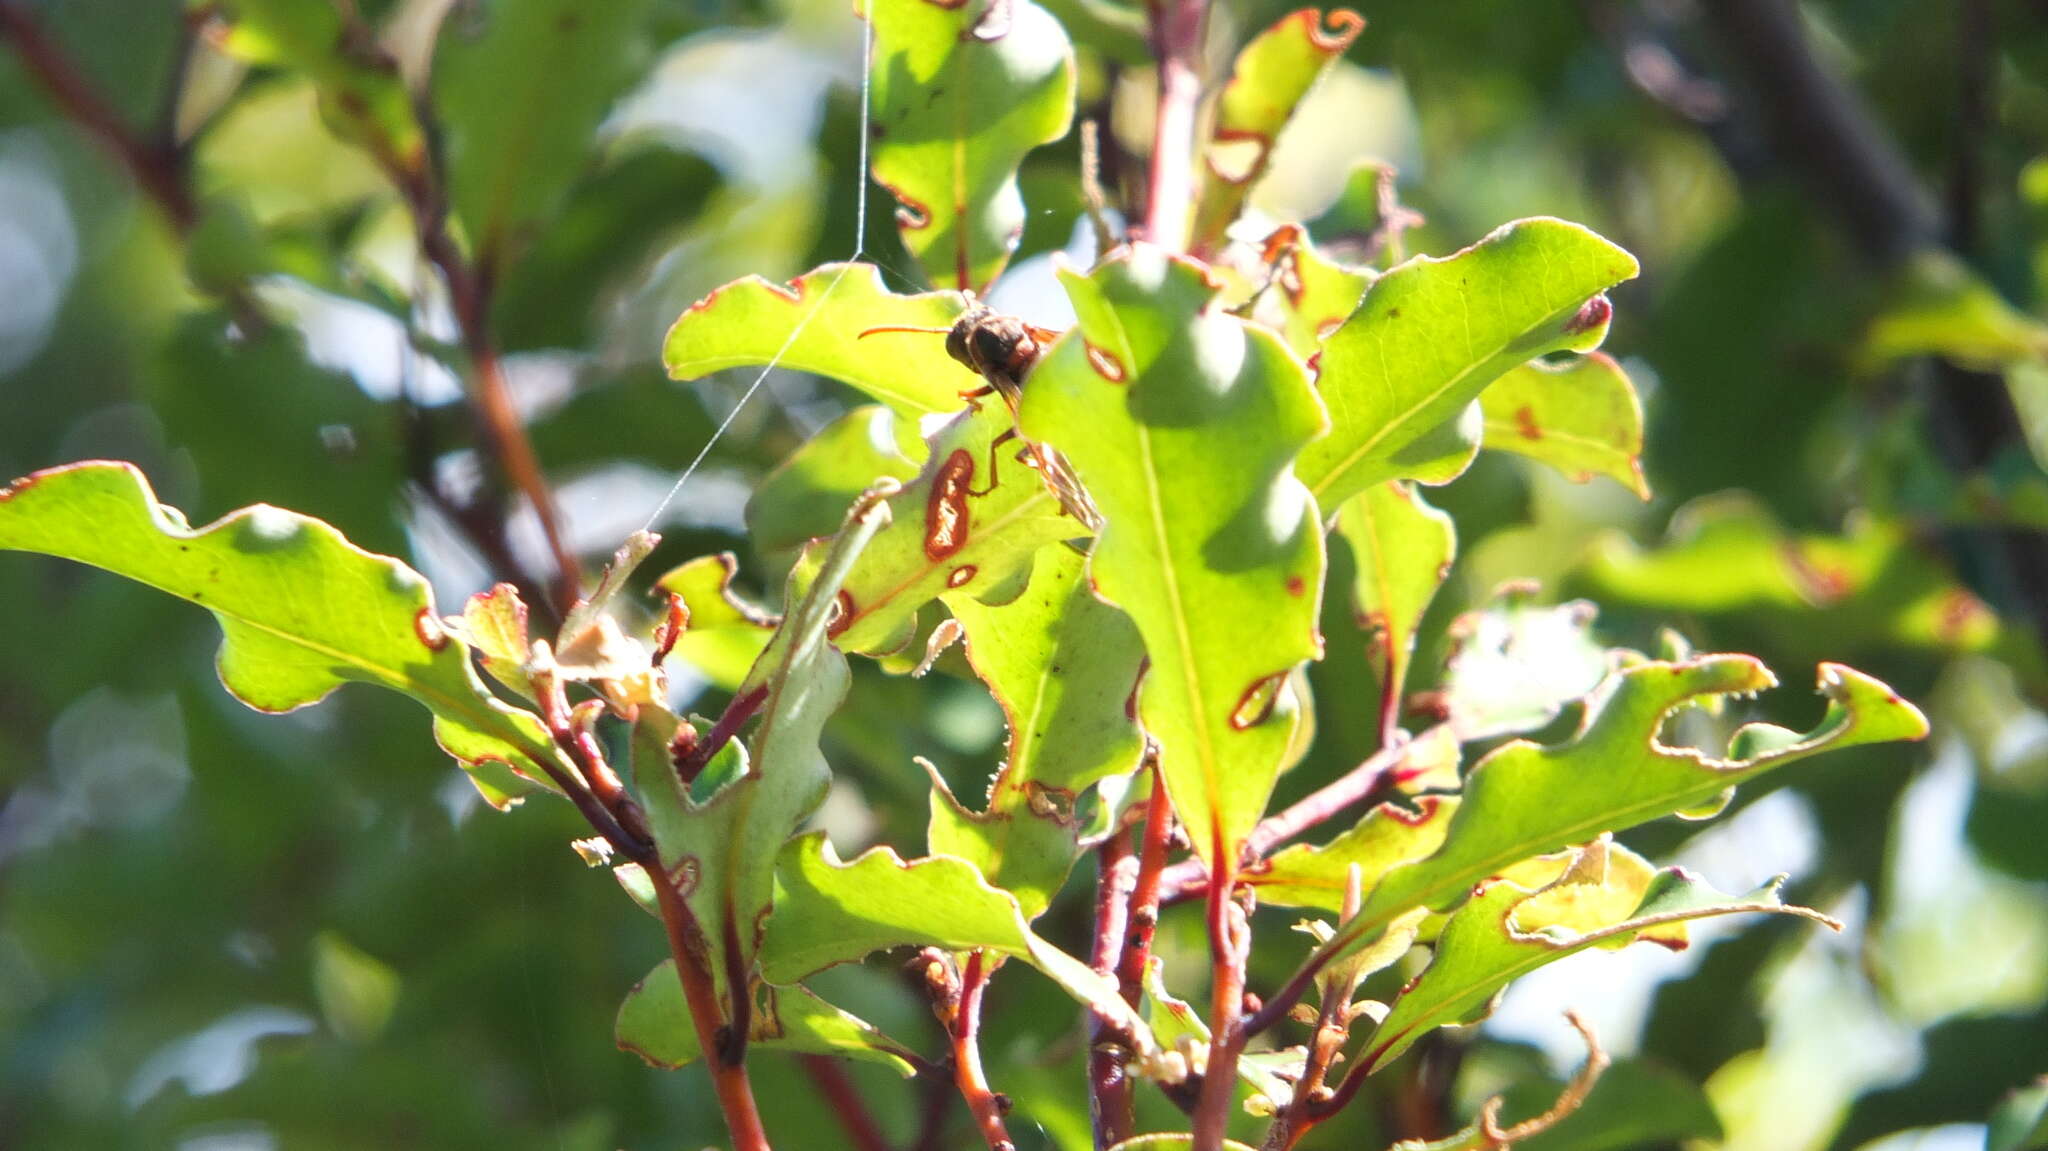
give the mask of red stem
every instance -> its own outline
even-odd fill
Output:
[[[1149,962],[1158,920],[1162,874],[1171,836],[1171,810],[1155,762],[1152,774],[1152,789],[1141,844],[1137,875],[1130,899],[1125,940],[1117,972],[1121,994],[1129,1004],[1138,1005]]]
[[[846,1132],[850,1147],[857,1151],[893,1151],[867,1107],[864,1099],[837,1059],[826,1055],[808,1054],[799,1057],[800,1062]]]
[[[1212,837],[1212,856],[1217,865],[1207,895],[1207,922],[1213,970],[1210,1021],[1212,1039],[1200,1095],[1195,1109],[1191,1151],[1222,1151],[1236,1090],[1236,1065],[1245,1040],[1240,1023],[1243,1006],[1248,927],[1242,907],[1233,898],[1237,864],[1219,831]]]
[[[1128,1051],[1121,1037],[1096,1014],[1090,1020],[1089,1082],[1092,1125],[1097,1151],[1102,1151],[1134,1135],[1132,1086],[1127,1074]],[[1138,859],[1131,854],[1128,832],[1120,829],[1109,837],[1098,850],[1098,888],[1091,967],[1100,974],[1113,975],[1119,968],[1120,952],[1127,938],[1128,897],[1136,885]]]
[[[1150,17],[1152,47],[1158,63],[1158,94],[1153,147],[1149,165],[1145,233],[1149,241],[1173,251],[1186,250],[1192,211],[1197,112],[1201,93],[1200,65],[1207,0],[1151,0]]]
[[[728,1060],[722,1012],[709,966],[709,950],[701,928],[682,896],[667,879],[658,863],[651,871],[658,903],[703,1060],[711,1075],[717,1099],[737,1151],[771,1151],[743,1062]],[[734,997],[746,995],[745,987],[734,987]]]
[[[983,952],[978,949],[971,953],[961,977],[957,1012],[951,1029],[956,1083],[990,1151],[1016,1151],[1015,1143],[1008,1136],[1004,1120],[1009,1104],[1008,1098],[994,1092],[988,1086],[978,1050],[978,1029],[982,994],[987,978]]]

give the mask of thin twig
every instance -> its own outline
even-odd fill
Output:
[[[1017,1151],[1007,1132],[1004,1118],[1011,1106],[1008,1098],[989,1089],[978,1048],[978,1032],[982,997],[990,970],[982,949],[969,952],[965,968],[956,970],[952,956],[936,948],[927,948],[912,962],[922,976],[934,1013],[945,1029],[951,1045],[955,1085],[989,1151]]]
[[[1247,866],[1261,859],[1277,847],[1339,815],[1347,809],[1376,795],[1399,770],[1411,749],[1431,743],[1438,733],[1432,728],[1405,741],[1385,747],[1338,778],[1278,813],[1262,819],[1247,838],[1245,858]],[[1176,902],[1199,892],[1205,884],[1205,866],[1198,857],[1166,867],[1160,881],[1167,902]]]

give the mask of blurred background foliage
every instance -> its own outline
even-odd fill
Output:
[[[1579,1056],[1558,1010],[1578,1006],[1623,1060],[1604,1096],[1636,1124],[1590,1123],[1603,1097],[1542,1147],[1978,1148],[2002,1099],[2048,1070],[2048,679],[2042,659],[2048,489],[2048,17],[2030,0],[1387,1],[1284,139],[1254,207],[1341,245],[1378,221],[1371,163],[1394,164],[1404,200],[1427,217],[1408,250],[1445,253],[1520,215],[1578,219],[1637,253],[1645,274],[1619,291],[1610,345],[1645,397],[1650,502],[1496,453],[1431,498],[1456,514],[1463,554],[1427,630],[1416,685],[1428,689],[1444,664],[1444,625],[1510,578],[1600,603],[1602,638],[1653,649],[1667,625],[1701,648],[1762,654],[1790,686],[1745,708],[1804,728],[1815,659],[1850,660],[1929,706],[1936,739],[1864,751],[1748,789],[1719,824],[1654,824],[1629,839],[1737,888],[1787,870],[1795,897],[1851,922],[1838,938],[1777,921],[1726,925],[1680,956],[1588,953],[1518,985],[1479,1037],[1428,1044],[1326,1137],[1345,1147],[1416,1133],[1510,1085],[1539,1105]],[[430,143],[447,160],[453,233],[491,280],[491,329],[576,553],[594,563],[648,515],[748,382],[666,383],[656,358],[666,323],[711,287],[750,272],[781,278],[855,250],[860,27],[839,0],[357,0],[179,5],[169,0],[0,0],[12,51],[0,56],[0,475],[93,456],[134,459],[196,523],[257,500],[311,512],[428,573],[447,609],[509,567],[547,567],[541,528],[480,457],[455,299],[417,241],[408,196],[364,141]],[[0,1148],[695,1148],[722,1137],[702,1078],[650,1070],[609,1042],[619,996],[664,953],[659,933],[565,846],[581,826],[566,803],[489,813],[402,701],[357,691],[285,719],[251,714],[220,691],[210,664],[218,633],[204,614],[106,575],[10,556],[0,588]],[[918,754],[970,791],[1000,757],[1001,715],[971,678],[910,683],[867,665],[827,740],[839,778],[822,820],[844,855],[875,841],[920,845],[928,793]],[[850,407],[848,393],[778,371],[664,517],[661,561],[736,550],[749,586],[771,587],[788,554],[754,555],[745,536],[747,494],[793,446]],[[998,983],[983,1049],[1045,1147],[1086,1147],[1087,1116],[1070,1006],[1041,981]],[[1116,0],[1053,0],[1080,46],[1082,114],[1113,117],[1103,173],[1114,194],[1141,181],[1148,56]],[[220,12],[251,7],[298,20],[353,8],[405,77],[323,110],[314,88],[332,66],[279,40],[221,34]],[[1375,750],[1374,688],[1358,627],[1332,596],[1318,744],[1278,797],[1299,795]],[[1047,293],[1050,253],[1084,233],[1073,137],[1028,160],[1023,249],[996,302],[1028,313]],[[830,1111],[794,1063],[761,1057],[755,1080],[782,1146],[840,1146]],[[930,1041],[929,1020],[886,961],[820,980],[891,1032]],[[914,1088],[852,1068],[891,1137],[906,1147],[924,1109]],[[1288,6],[1232,0],[1214,11],[1216,59]],[[95,134],[48,97],[52,59],[113,118]],[[864,245],[898,289],[915,286],[880,204]],[[1066,944],[1085,937],[1084,877],[1046,927]],[[1160,938],[1169,965],[1202,949],[1198,926],[1170,915]],[[1773,56],[1772,25],[1803,20],[1807,57]],[[177,151],[117,161],[104,128]],[[1273,983],[1295,956],[1269,952],[1252,985]],[[424,129],[401,85],[431,96]]]

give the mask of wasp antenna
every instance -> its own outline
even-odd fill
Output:
[[[910,333],[933,334],[949,334],[952,329],[945,327],[904,326],[892,325],[886,325],[865,329],[859,333],[857,338],[865,338],[871,335],[881,333]]]

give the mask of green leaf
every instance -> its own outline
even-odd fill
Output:
[[[1851,518],[1843,535],[1791,534],[1753,497],[1737,493],[1695,500],[1673,516],[1664,546],[1645,550],[1615,532],[1598,539],[1582,570],[1602,600],[1712,616],[1739,613],[1831,645],[1888,644],[1937,651],[1982,651],[1996,647],[2007,633],[1990,607],[1954,578],[1901,524],[1862,516]]]
[[[1306,8],[1292,12],[1251,40],[1237,55],[1230,78],[1216,101],[1213,132],[1202,163],[1191,246],[1197,252],[1213,251],[1238,215],[1251,188],[1264,173],[1279,135],[1302,99],[1363,30],[1365,20],[1346,8],[1327,13]]]
[[[826,536],[836,530],[849,504],[883,476],[907,482],[918,473],[926,445],[913,434],[911,421],[900,421],[887,406],[858,406],[819,431],[758,483],[745,511],[752,544],[758,555],[799,548],[811,539]],[[905,452],[913,444],[916,458]]]
[[[900,651],[912,636],[922,607],[948,592],[960,597],[987,592],[1021,572],[1041,545],[1086,534],[1086,529],[1066,513],[1039,471],[1025,460],[1008,408],[1000,402],[986,402],[953,418],[931,437],[929,458],[918,478],[888,498],[893,517],[847,578],[833,637],[842,650],[878,654]]]
[[[528,609],[512,585],[500,583],[483,593],[473,594],[466,602],[462,616],[443,621],[455,636],[474,651],[482,668],[494,680],[530,700],[536,696],[525,668],[531,654],[531,642],[528,631]]]
[[[2038,1083],[2031,1087],[2015,1090],[1998,1107],[1991,1117],[1986,1138],[1986,1151],[2035,1151],[2048,1146],[2048,1083]]]
[[[1486,390],[1481,401],[1485,414],[1485,447],[1516,453],[1549,465],[1573,481],[1584,483],[1596,475],[1606,475],[1646,500],[1652,496],[1642,471],[1643,415],[1634,387],[1618,363],[1597,351],[1558,368],[1537,360],[1510,370]]]
[[[1381,733],[1383,740],[1392,738],[1420,623],[1427,607],[1448,574],[1456,549],[1456,529],[1448,516],[1429,506],[1411,486],[1393,480],[1357,494],[1336,510],[1336,530],[1350,546],[1354,560],[1353,598],[1359,621],[1371,637],[1369,657],[1375,663],[1382,687]]]
[[[2011,306],[1961,260],[1944,250],[1930,249],[1917,254],[1906,263],[1891,287],[1892,300],[1872,321],[1865,335],[1861,358],[1863,370],[1875,372],[1898,359],[1936,354],[1973,370],[1995,373],[2021,362],[2039,361],[2048,356],[2048,326]]]
[[[1445,258],[1415,257],[1375,280],[1348,321],[1327,341],[1320,360],[1319,387],[1330,412],[1332,431],[1304,451],[1297,470],[1323,505],[1332,506],[1381,480],[1412,474],[1400,464],[1401,453],[1460,413],[1503,373],[1533,358],[1562,351],[1591,352],[1604,338],[1612,308],[1600,293],[1637,274],[1637,264],[1629,254],[1585,228],[1545,217],[1505,225],[1472,247]]]
[[[763,987],[750,1017],[749,1046],[802,1054],[836,1055],[887,1065],[906,1078],[916,1074],[917,1054],[865,1021],[834,1006],[802,987]],[[702,1054],[673,959],[665,959],[629,992],[618,1013],[615,1028],[616,1045],[658,1068],[677,1069],[697,1060]]]
[[[671,657],[683,660],[713,684],[728,691],[736,689],[759,660],[780,619],[740,599],[730,586],[738,571],[736,558],[729,552],[690,560],[659,577],[655,588],[681,597],[689,616],[689,626],[674,645]]]
[[[799,592],[801,572],[790,576],[790,609],[744,681],[766,690],[757,725],[745,746],[728,745],[687,792],[675,771],[671,750],[677,721],[659,708],[642,708],[634,734],[633,772],[664,869],[702,925],[723,995],[750,994],[729,984],[727,970],[751,971],[760,945],[760,930],[773,898],[775,859],[780,848],[824,798],[831,775],[819,752],[818,739],[824,723],[843,700],[850,680],[845,659],[825,638],[841,580],[888,514],[878,499],[869,496],[852,509],[834,547],[807,588]]]
[[[1553,885],[1536,892],[1505,879],[1486,883],[1448,920],[1437,940],[1429,967],[1398,996],[1361,1056],[1359,1073],[1369,1074],[1381,1068],[1427,1032],[1441,1026],[1474,1023],[1489,1013],[1494,996],[1515,978],[1591,946],[1619,947],[1642,937],[1676,949],[1685,946],[1681,925],[1690,920],[1735,913],[1783,911],[1833,923],[1814,912],[1781,903],[1776,892],[1783,877],[1739,898],[1725,895],[1678,868],[1652,873],[1647,865],[1620,851],[1604,844],[1596,841]]]
[[[1486,607],[1460,616],[1449,628],[1454,647],[1447,662],[1443,685],[1450,724],[1461,742],[1532,732],[1550,723],[1571,703],[1591,693],[1609,673],[1616,656],[1596,640],[1590,630],[1598,609],[1584,600],[1545,606],[1534,602],[1534,587],[1508,584]]]
[[[1361,890],[1368,893],[1394,868],[1429,856],[1441,847],[1461,799],[1455,795],[1418,797],[1412,810],[1390,802],[1375,806],[1363,819],[1325,845],[1291,845],[1247,869],[1241,880],[1255,887],[1261,904],[1311,907],[1335,913],[1341,911],[1351,865],[1361,869]]]
[[[771,983],[791,984],[836,964],[858,960],[873,952],[904,946],[935,947],[953,951],[982,949],[1019,958],[1040,970],[1074,997],[1126,1025],[1149,1048],[1150,1031],[1117,991],[1114,983],[1031,932],[1013,896],[993,886],[967,861],[943,855],[906,861],[888,847],[873,848],[848,863],[840,864],[822,832],[792,840],[783,850],[777,869],[777,894],[761,954],[762,975]]]
[[[1662,816],[1700,809],[1738,783],[1817,753],[1881,742],[1923,739],[1928,730],[1925,716],[1879,681],[1839,664],[1821,664],[1818,683],[1830,706],[1814,730],[1802,734],[1762,722],[1743,726],[1731,739],[1726,757],[1715,758],[1697,749],[1664,747],[1656,739],[1666,717],[1677,708],[1710,696],[1752,693],[1776,685],[1769,671],[1751,656],[1709,655],[1682,662],[1644,662],[1616,674],[1604,692],[1588,700],[1585,721],[1572,741],[1550,748],[1519,740],[1501,746],[1472,769],[1443,846],[1423,860],[1396,869],[1369,893],[1359,915],[1342,926],[1329,948],[1339,955],[1353,949],[1411,906],[1448,907],[1479,882],[1520,861]]]
[[[220,44],[223,51],[251,64],[289,67],[310,76],[319,94],[321,110],[336,135],[401,163],[415,163],[426,142],[410,95],[392,62],[380,52],[360,50],[357,45],[371,34],[367,28],[344,17],[342,7],[294,0],[234,0],[224,6],[230,25]]]
[[[1026,436],[1063,450],[1107,521],[1092,553],[1090,575],[1099,594],[1128,612],[1145,642],[1150,667],[1139,690],[1138,717],[1161,751],[1161,772],[1174,805],[1210,866],[1230,859],[1261,814],[1301,718],[1287,675],[1301,662],[1321,655],[1315,624],[1324,573],[1322,534],[1314,501],[1291,473],[1289,463],[1325,421],[1301,366],[1274,333],[1214,310],[1215,288],[1199,266],[1143,244],[1111,256],[1090,275],[1061,271],[1079,320],[1044,356],[1025,391],[1021,423]]]
[[[928,0],[863,0],[874,26],[872,176],[902,204],[897,214],[900,236],[935,284],[981,292],[1003,268],[1021,235],[1026,213],[1015,176],[1025,154],[1068,133],[1075,99],[1074,51],[1058,21],[1030,0],[1008,0],[1000,5],[932,3]]]
[[[960,393],[980,387],[983,382],[946,354],[943,334],[877,333],[863,340],[861,333],[883,327],[950,328],[965,306],[955,292],[933,292],[906,296],[889,293],[874,265],[828,263],[783,286],[754,275],[720,287],[686,310],[667,333],[662,358],[672,378],[691,381],[725,368],[770,364],[814,373],[847,383],[908,417],[960,408]]]
[[[967,595],[949,595],[948,605],[965,630],[966,657],[1004,711],[1009,730],[1006,760],[993,779],[985,812],[968,811],[940,786],[934,794],[929,833],[930,851],[968,859],[993,884],[1015,895],[1027,921],[1040,916],[1060,888],[1076,855],[1082,829],[1077,809],[1083,791],[1098,782],[1136,769],[1143,738],[1126,705],[1143,663],[1143,645],[1128,617],[1094,597],[1085,576],[1086,559],[1065,545],[1041,546],[1024,591],[1006,604],[989,605]]]
[[[634,49],[648,0],[610,0],[596,5],[577,0],[496,0],[478,10],[481,33],[469,34],[478,19],[454,19],[440,33],[433,70],[433,101],[446,131],[446,166],[453,207],[484,267],[503,267],[526,234],[555,212],[568,185],[584,167],[600,122],[614,98],[637,73]]]
[[[433,712],[437,741],[463,765],[485,798],[502,809],[547,779],[541,762],[561,761],[539,717],[496,700],[477,679],[465,648],[440,626],[426,580],[395,559],[362,551],[322,521],[264,505],[245,508],[202,528],[192,529],[178,510],[157,502],[142,473],[129,464],[92,461],[37,472],[0,491],[0,549],[38,552],[96,566],[211,610],[224,632],[217,665],[224,687],[260,712],[286,712],[317,702],[346,682],[372,683],[412,697]]]
[[[599,340],[598,314],[609,293],[632,287],[633,277],[674,240],[679,229],[697,218],[719,183],[719,171],[702,156],[647,142],[611,159],[565,192],[560,207],[527,243],[493,295],[493,328],[507,352],[544,348],[588,348]],[[556,467],[556,457],[542,450],[541,455]],[[660,425],[665,433],[677,434],[673,425]]]
[[[1324,343],[1357,308],[1361,297],[1379,273],[1369,268],[1350,268],[1324,255],[1298,226],[1288,225],[1266,241],[1268,251],[1281,247],[1272,270],[1272,284],[1253,302],[1253,317],[1279,330],[1292,350],[1313,368]]]
[[[401,979],[391,966],[367,953],[332,931],[323,931],[313,939],[312,977],[315,997],[330,1029],[348,1042],[367,1043],[379,1038],[388,1023],[399,998]]]

